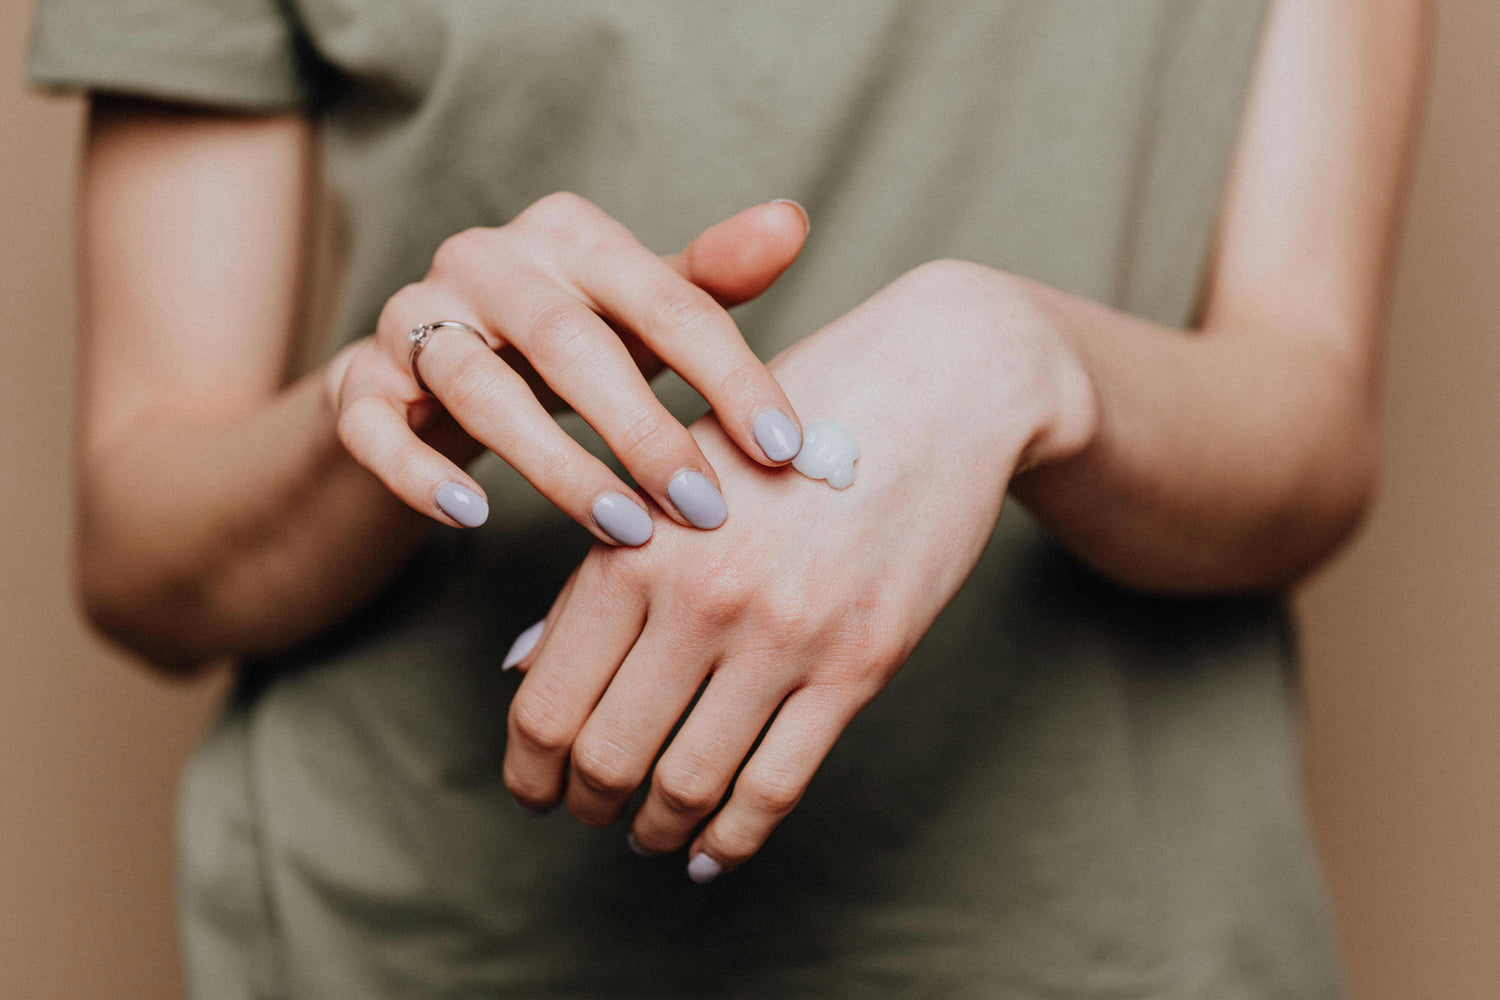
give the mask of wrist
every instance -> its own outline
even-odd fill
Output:
[[[908,350],[929,356],[939,368],[966,423],[983,442],[989,454],[1001,458],[1007,479],[1019,473],[1069,459],[1088,449],[1099,433],[1101,402],[1093,380],[1061,312],[1053,307],[1052,290],[1032,280],[983,265],[957,260],[937,260],[914,270],[901,280],[914,282],[923,305],[939,326],[918,331]]]
[[[1020,373],[1023,384],[1004,405],[1021,409],[1028,432],[1013,473],[1018,476],[1044,467],[1067,462],[1088,451],[1102,435],[1103,401],[1088,363],[1088,355],[1075,340],[1076,332],[1056,305],[1057,292],[1040,283],[1012,274],[978,266],[997,304],[993,325],[989,328],[991,353],[1010,378]]]
[[[852,431],[865,455],[889,457],[891,467],[925,468],[938,461],[972,469],[975,487],[1002,496],[1018,464],[1056,462],[1087,447],[1097,428],[1098,403],[1090,378],[1032,282],[980,265],[943,259],[909,271],[843,317],[787,350],[770,367],[806,420],[832,415]]]

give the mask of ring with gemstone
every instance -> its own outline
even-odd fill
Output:
[[[429,340],[433,332],[440,329],[461,329],[472,333],[488,346],[488,342],[478,330],[466,323],[449,320],[420,325],[409,332],[408,337],[412,344],[408,357],[410,371],[419,389],[428,396],[434,395],[422,379],[417,364],[418,356]]]

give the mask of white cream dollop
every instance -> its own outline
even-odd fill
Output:
[[[812,479],[825,479],[834,489],[845,489],[854,482],[854,463],[859,456],[859,450],[853,436],[843,425],[832,419],[821,419],[804,427],[802,447],[791,464],[798,472]]]

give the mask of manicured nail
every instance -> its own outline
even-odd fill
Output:
[[[545,807],[534,807],[527,804],[518,799],[513,799],[517,806],[521,811],[529,816],[538,817],[543,815],[550,810]]]
[[[684,470],[671,480],[668,487],[669,498],[682,516],[691,524],[700,529],[715,529],[727,519],[727,506],[720,492],[709,479],[696,471]]]
[[[501,671],[512,669],[535,648],[543,632],[545,624],[545,619],[532,625],[519,634],[506,654],[502,663]]]
[[[796,457],[801,447],[802,439],[801,432],[795,422],[779,410],[769,409],[761,412],[753,421],[754,435],[758,444],[769,459],[776,462],[788,461]]]
[[[474,491],[458,483],[448,482],[439,487],[435,495],[435,501],[443,512],[465,527],[473,528],[483,524],[487,518],[489,510],[486,500]]]
[[[650,515],[638,504],[618,492],[610,491],[600,495],[593,504],[591,515],[600,529],[621,544],[632,547],[642,545],[652,537],[653,527]]]
[[[690,879],[699,884],[706,884],[720,875],[724,869],[719,863],[704,853],[699,853],[690,860],[687,870]]]
[[[786,198],[779,198],[772,201],[771,204],[786,204],[792,206],[802,215],[805,229],[806,231],[810,232],[810,217],[808,212],[802,204],[792,199]]]
[[[654,857],[656,853],[645,848],[640,842],[632,831],[627,833],[626,842],[628,847],[634,855],[641,857]]]

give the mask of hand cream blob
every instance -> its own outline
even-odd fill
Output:
[[[811,479],[824,479],[835,489],[845,489],[854,482],[854,462],[859,456],[859,450],[852,434],[834,419],[821,419],[803,428],[803,446],[791,464],[797,471]]]

